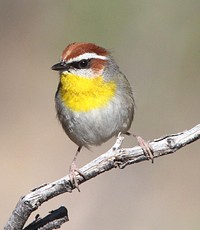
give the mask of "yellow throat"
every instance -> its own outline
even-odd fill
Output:
[[[116,85],[115,81],[105,82],[102,76],[100,76],[93,78],[89,78],[81,77],[70,73],[68,74],[62,74],[61,77],[60,82],[61,80],[61,86],[59,91],[62,102],[63,101],[64,105],[71,109],[73,111],[81,112],[85,112],[98,108],[105,106],[115,94],[116,90]]]

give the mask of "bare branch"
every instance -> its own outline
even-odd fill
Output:
[[[32,192],[21,198],[7,223],[3,230],[23,229],[23,227],[31,213],[35,210],[44,202],[54,197],[66,192],[71,192],[75,187],[71,183],[68,175],[54,182],[47,184],[41,186],[32,190]],[[77,174],[77,179],[79,184],[81,184],[88,180],[93,178],[100,174],[117,167],[121,168],[121,169],[129,165],[143,161],[148,160],[147,156],[144,154],[142,149],[138,146],[131,148],[120,148],[124,138],[120,134],[115,143],[110,150],[103,154],[80,169],[80,171],[84,174],[84,178]],[[176,134],[172,134],[155,140],[149,143],[153,151],[155,158],[176,152],[176,151],[185,146],[199,139],[200,139],[200,124],[190,129]]]

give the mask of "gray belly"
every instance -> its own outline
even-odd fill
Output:
[[[69,109],[65,108],[59,98],[57,96],[56,100],[56,104],[57,114],[60,121],[64,130],[71,140],[79,146],[90,147],[88,146],[99,145],[108,140],[112,137],[120,132],[125,133],[130,127],[133,119],[134,107],[133,101],[130,97],[127,101],[121,100],[120,101],[116,98],[114,99],[105,106],[99,109],[95,109],[88,112],[73,112]]]

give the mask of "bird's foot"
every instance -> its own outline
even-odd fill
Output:
[[[75,188],[78,188],[76,189],[80,192],[79,184],[77,179],[77,175],[79,175],[85,179],[85,177],[82,172],[78,169],[75,163],[75,161],[73,161],[70,166],[69,173],[69,178],[73,186],[74,184]]]
[[[148,142],[146,141],[141,137],[137,135],[133,134],[129,133],[131,132],[126,132],[126,135],[132,135],[136,138],[139,145],[142,149],[146,157],[152,161],[153,164],[154,162],[154,156],[153,152],[154,153],[152,148]]]
[[[152,161],[153,164],[154,162],[154,156],[153,152],[154,153],[152,148],[149,143],[142,138],[142,137],[135,135],[134,135],[138,142],[138,143],[142,149],[146,157]]]

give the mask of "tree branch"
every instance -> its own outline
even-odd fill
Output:
[[[23,229],[26,230],[36,230],[34,229],[47,230],[56,229],[60,227],[61,225],[67,221],[69,221],[68,216],[68,212],[66,208],[62,206],[56,210],[51,211],[50,214],[43,218],[40,218],[39,215],[37,216],[36,217],[35,221],[34,221],[25,228]]]
[[[25,224],[31,213],[37,209],[42,203],[54,197],[66,192],[71,192],[75,187],[71,183],[68,175],[52,183],[46,184],[34,189],[28,194],[20,199],[15,208],[4,228],[4,230],[21,230]],[[148,157],[144,153],[142,149],[138,146],[131,148],[120,148],[124,138],[120,135],[119,135],[114,145],[108,151],[86,165],[79,170],[84,174],[84,178],[79,175],[77,175],[78,184],[82,184],[82,183],[95,177],[100,174],[117,167],[121,168],[121,169],[129,165],[143,161],[148,160]],[[181,148],[199,139],[200,139],[200,124],[191,129],[176,134],[172,134],[155,140],[149,143],[152,149],[155,158],[170,154],[175,152]],[[47,229],[56,229],[54,228],[44,228]]]

